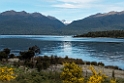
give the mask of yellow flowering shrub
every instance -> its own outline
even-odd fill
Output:
[[[78,65],[73,62],[74,63],[65,63],[63,64],[64,66],[63,70],[60,76],[63,82],[64,83],[83,83],[84,79],[82,73],[82,68],[78,66]]]
[[[112,79],[111,78],[110,83],[116,83],[116,79]]]
[[[4,67],[0,67],[0,81],[9,81],[15,79],[16,77],[14,74],[14,69],[12,68]]]
[[[101,73],[102,72],[97,73],[97,72],[94,68],[94,67],[90,65],[90,69],[92,72],[92,74],[89,79],[87,83],[102,83],[103,80],[104,82],[104,80],[107,76]]]

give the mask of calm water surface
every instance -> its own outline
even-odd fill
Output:
[[[66,55],[73,58],[80,58],[86,61],[93,61],[102,62],[106,64],[107,65],[113,65],[118,66],[123,69],[124,69],[124,39],[110,38],[74,38],[70,36],[54,36],[36,35],[1,35],[0,38],[0,50],[4,49],[5,48],[10,48],[12,53],[19,55],[17,54],[21,51],[27,50],[29,46],[30,47],[34,45],[36,45],[40,47],[41,51],[41,56],[44,55],[49,55],[47,56],[55,55],[63,57],[67,56]]]

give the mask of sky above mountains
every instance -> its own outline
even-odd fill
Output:
[[[66,22],[70,22],[76,20],[82,19],[90,15],[98,13],[106,13],[112,11],[117,11],[119,12],[124,10],[124,0],[0,0],[0,13],[6,11],[10,10],[14,10],[18,12],[21,11],[25,11],[31,13],[36,12],[40,13],[44,15],[48,15],[53,16],[59,19],[60,20],[66,20]]]

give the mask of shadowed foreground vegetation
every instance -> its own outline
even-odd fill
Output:
[[[69,74],[69,72],[71,73],[72,70],[70,69],[74,69],[75,74],[74,72],[74,74],[75,76],[80,75],[75,72],[79,73],[78,72],[77,68],[76,71],[75,68],[79,67],[77,66],[78,67],[73,66],[69,67],[69,66],[62,68],[62,70],[60,67],[60,71],[58,70],[44,70],[42,68],[42,70],[38,72],[37,69],[33,68],[35,69],[27,68],[26,66],[26,68],[23,66],[18,67],[18,68],[12,65],[11,65],[5,64],[7,65],[0,65],[1,66],[7,66],[8,68],[10,67],[14,69],[14,75],[18,76],[13,80],[7,81],[0,81],[0,83],[65,83],[67,82],[66,80],[68,80],[68,78],[64,78],[66,79],[62,78],[65,77],[61,75],[63,75],[62,72],[62,71],[66,74],[67,74],[66,76],[74,77],[73,76],[69,76],[73,74]],[[93,76],[95,76],[94,74],[90,74],[87,72],[82,72],[82,75],[81,74],[82,69],[81,71],[80,69],[80,74],[82,77],[83,75],[82,79],[83,77],[82,81],[78,82],[68,82],[69,83],[90,83],[90,80],[91,82],[92,83],[98,83],[96,82],[92,82],[90,79],[92,79],[92,76],[94,80],[98,78]],[[116,78],[116,76],[114,72],[114,70],[112,74],[111,72],[111,77],[103,78],[101,78],[105,80],[100,83],[124,83],[124,79],[122,78]],[[116,82],[110,82],[110,79],[114,79],[112,80],[116,79]],[[96,75],[98,75],[99,78],[99,74],[98,72],[99,72],[98,70]],[[66,70],[71,70],[68,72],[66,72]],[[66,81],[65,82],[61,81],[64,80]],[[95,69],[90,68],[92,69],[91,71]],[[74,81],[72,80],[74,79],[70,80],[70,81]],[[101,77],[102,75],[102,74],[100,75]],[[68,69],[63,69],[66,68]],[[89,79],[89,82],[88,81]]]
[[[13,55],[15,54],[11,54],[11,50],[7,48],[0,51],[0,66],[1,70],[0,72],[7,72],[5,71],[4,71],[3,67],[11,68],[14,72],[15,79],[8,81],[6,80],[2,81],[1,79],[0,83],[64,83],[60,77],[62,70],[63,72],[63,67],[57,68],[59,64],[60,65],[62,66],[63,63],[71,63],[73,62],[79,65],[91,65],[100,66],[108,68],[117,69],[121,70],[121,69],[115,66],[105,66],[104,63],[100,62],[89,62],[84,61],[81,59],[76,59],[70,58],[67,56],[63,58],[62,57],[54,56],[35,56],[40,53],[40,51],[39,47],[35,46],[31,46],[27,51],[20,52],[20,55],[18,56]],[[90,77],[91,74],[87,74],[89,73],[86,71],[84,77],[83,77],[85,80],[90,79],[86,77]],[[117,82],[118,83],[123,83],[124,81],[124,79],[120,78],[116,78]],[[109,80],[110,79],[105,79],[105,81],[101,83],[110,83]],[[111,77],[116,77],[113,72]],[[12,73],[11,73],[12,75],[14,74]],[[69,83],[71,83],[70,81]],[[2,77],[3,79],[3,76]]]

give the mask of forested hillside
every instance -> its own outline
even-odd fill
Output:
[[[11,10],[13,11],[7,11],[0,14],[0,34],[56,34],[60,33],[59,31],[61,30],[59,29],[65,26],[62,22],[55,18],[51,16],[45,16],[39,13],[28,13],[24,11],[20,12],[18,12]]]
[[[120,12],[111,12],[102,14],[100,13],[93,15],[92,15],[81,20],[74,21],[63,29],[63,32],[66,34],[81,34],[93,31],[100,31],[115,30],[124,30],[124,11]]]
[[[74,36],[76,37],[108,37],[121,38],[123,37],[124,39],[124,30],[114,30],[112,31],[99,31],[93,32],[89,32],[85,34],[79,35]]]

